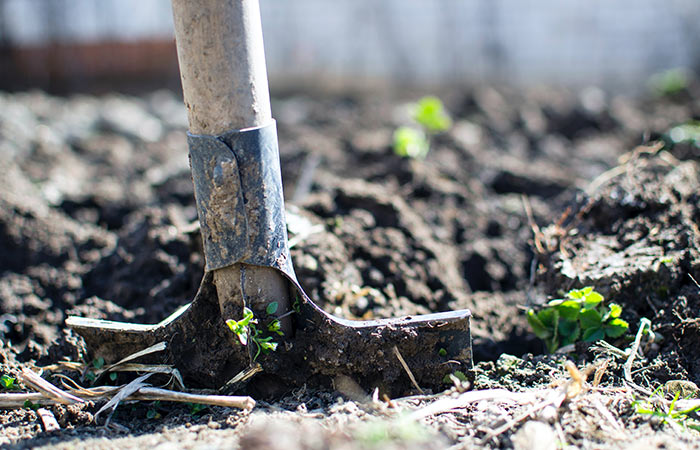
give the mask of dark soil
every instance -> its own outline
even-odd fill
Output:
[[[670,380],[700,381],[700,290],[691,277],[700,280],[698,221],[700,217],[698,166],[700,143],[638,147],[665,138],[673,126],[700,118],[700,89],[695,86],[673,96],[631,100],[590,89],[577,93],[552,90],[511,91],[488,88],[442,92],[442,97],[455,122],[450,132],[435,137],[426,160],[408,160],[392,154],[392,131],[407,120],[406,104],[421,94],[323,96],[283,95],[272,102],[278,130],[293,259],[299,281],[312,299],[329,312],[348,318],[378,318],[471,308],[474,356],[477,367],[473,387],[524,390],[549,385],[566,356],[544,356],[544,346],[529,330],[523,309],[587,284],[623,306],[623,317],[635,331],[642,316],[651,319],[654,332],[663,337],[647,349],[634,381],[653,388]],[[89,361],[80,339],[63,326],[68,315],[154,324],[194,297],[203,273],[203,259],[187,157],[184,109],[175,94],[162,91],[136,98],[117,96],[56,98],[37,92],[0,95],[0,371],[9,375],[62,360]],[[120,406],[114,420],[125,429],[105,428],[92,422],[98,404],[79,409],[54,407],[62,432],[45,434],[30,409],[0,410],[1,444],[8,447],[47,444],[70,447],[89,437],[89,447],[228,447],[339,448],[370,447],[375,417],[345,393],[308,386],[262,404],[258,416],[215,406],[195,415],[184,405],[156,405],[159,419],[145,418],[154,405],[139,403]],[[476,445],[470,439],[484,435],[467,415],[428,424],[422,440],[396,432],[383,446],[426,448]],[[562,424],[569,444],[619,448],[621,443]],[[572,357],[581,367],[599,357],[595,350],[580,344]],[[668,444],[663,429],[639,426],[630,439],[650,435]],[[612,363],[610,383],[620,382],[621,365]],[[519,445],[507,437],[493,445],[509,447]],[[265,434],[270,427],[280,430],[278,441]],[[629,407],[614,411],[632,421]],[[525,358],[502,359],[503,353]]]

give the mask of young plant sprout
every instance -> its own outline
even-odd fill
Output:
[[[402,126],[396,129],[394,133],[394,152],[399,156],[417,159],[421,159],[426,156],[430,148],[430,142],[431,136],[449,129],[452,125],[452,121],[449,115],[446,111],[440,99],[432,96],[427,96],[418,101],[417,103],[411,106],[412,112],[412,118],[416,125],[409,126]]]
[[[260,354],[267,354],[272,351],[276,351],[278,344],[274,342],[272,336],[262,337],[262,331],[257,328],[258,320],[249,308],[244,307],[243,318],[238,321],[231,319],[227,320],[226,323],[230,329],[238,338],[242,345],[246,345],[251,341],[256,345],[256,352],[253,358],[254,362]],[[276,318],[266,325],[268,331],[276,333],[282,337],[283,333],[280,329],[280,321]],[[267,306],[266,311],[269,315],[277,311],[277,304],[274,302]]]
[[[613,303],[606,307],[603,303],[604,297],[590,287],[572,290],[567,293],[564,299],[556,299],[551,301],[543,308],[536,312],[533,308],[527,311],[527,319],[533,331],[540,339],[544,340],[549,352],[553,352],[562,347],[579,341],[592,342],[608,338],[618,338],[628,331],[629,324],[619,317],[622,310],[620,305]]]

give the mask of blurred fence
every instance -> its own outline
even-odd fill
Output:
[[[268,66],[273,87],[321,84],[351,86],[400,82],[413,85],[468,84],[483,82],[523,85],[546,83],[574,86],[593,84],[614,88],[641,88],[651,74],[672,67],[700,68],[700,0],[261,0]],[[172,39],[172,21],[169,0],[0,0],[0,88],[6,87],[13,77],[23,80],[88,79],[125,71],[135,78],[177,79]]]

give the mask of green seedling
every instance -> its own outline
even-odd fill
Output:
[[[676,403],[680,396],[680,391],[677,391],[668,407],[659,404],[655,404],[650,401],[634,401],[633,405],[637,414],[654,417],[658,417],[662,423],[670,425],[684,430],[691,429],[700,432],[700,422],[694,417],[700,407],[700,405],[682,410],[676,410]],[[659,392],[659,387],[653,396]]]
[[[210,406],[198,403],[186,403],[187,407],[188,405],[190,409],[190,416],[194,417],[198,415],[208,408]]]
[[[36,404],[32,402],[29,400],[25,400],[24,404],[22,405],[26,408],[31,409],[35,411],[39,409],[41,406],[40,404]]]
[[[606,307],[603,302],[603,296],[589,287],[584,288],[569,291],[563,299],[552,300],[544,307],[537,312],[533,309],[528,310],[527,319],[534,333],[545,342],[547,349],[551,353],[562,347],[579,341],[592,342],[608,338],[618,338],[627,332],[630,325],[619,317],[622,311],[621,305],[613,303]]]
[[[413,119],[429,133],[437,133],[446,131],[451,127],[452,121],[449,115],[446,111],[440,99],[432,96],[425,96],[413,107]]]
[[[421,159],[426,156],[430,148],[430,140],[433,135],[448,130],[452,124],[452,120],[439,99],[432,96],[428,96],[421,99],[415,104],[411,106],[412,112],[411,116],[416,125],[399,127],[394,133],[394,152],[399,156],[417,159]]]
[[[673,96],[687,89],[689,84],[689,78],[687,70],[676,68],[661,72],[652,76],[649,81],[649,85],[653,93],[658,96]]]
[[[8,390],[12,389],[16,389],[15,382],[16,381],[14,377],[11,377],[5,374],[3,374],[0,378],[0,386],[4,389]]]
[[[445,375],[442,381],[446,384],[457,384],[457,382],[464,383],[468,383],[469,381],[468,377],[461,371],[458,370],[453,373]]]
[[[246,345],[252,341],[256,347],[256,352],[253,361],[255,361],[260,354],[267,354],[272,351],[276,351],[278,344],[274,342],[272,336],[262,337],[262,331],[257,328],[258,321],[253,312],[248,308],[244,306],[243,318],[238,321],[230,319],[225,322],[230,329],[238,338],[242,345]],[[268,330],[275,328],[274,323],[279,322],[276,318],[267,325]],[[284,334],[278,329],[273,331],[280,335]],[[271,307],[268,304],[268,309]]]
[[[423,131],[407,126],[401,126],[394,133],[394,152],[399,156],[417,159],[424,159],[428,152],[430,147],[427,137]]]

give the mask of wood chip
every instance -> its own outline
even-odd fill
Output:
[[[60,430],[60,427],[55,417],[52,412],[44,408],[40,408],[36,411],[42,423],[43,427],[46,432],[50,432]]]

